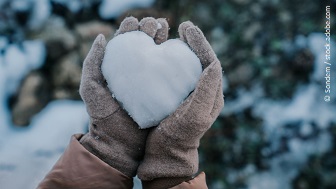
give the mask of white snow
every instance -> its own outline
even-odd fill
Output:
[[[177,39],[171,39],[157,46],[153,39],[144,33],[139,31],[135,31],[119,35],[110,41],[106,48],[104,59],[102,65],[102,71],[105,78],[111,91],[123,107],[138,124],[142,128],[146,128],[157,125],[158,123],[170,114],[174,112],[181,103],[189,94],[194,89],[202,71],[202,67],[198,58],[185,43]]]
[[[12,10],[21,11],[26,11],[32,9],[32,11],[29,17],[28,21],[28,25],[29,29],[40,29],[46,21],[50,15],[51,13],[51,7],[50,0],[14,0],[10,2],[10,6]]]
[[[124,1],[116,0],[103,0],[100,6],[99,7],[99,14],[101,18],[106,19],[116,18],[117,17],[129,9],[132,8],[138,7],[139,8],[149,7],[155,1],[153,0],[122,0]]]
[[[21,80],[30,70],[35,69],[39,67],[43,64],[45,57],[45,48],[44,44],[40,41],[24,41],[22,47],[16,44],[12,44],[8,46],[5,52],[3,59],[4,68],[7,72],[3,73],[7,75],[6,80],[7,80],[6,84],[6,88],[9,93],[13,93],[17,88]]]
[[[312,33],[314,34],[310,34],[307,38],[307,41],[309,49],[311,50],[315,57],[315,64],[313,76],[313,79],[317,81],[324,81],[325,83],[325,68],[326,64],[323,63],[326,61],[325,56],[325,47],[324,45],[326,44],[325,35],[321,33]],[[336,52],[335,50],[331,50],[331,58],[332,60],[328,62],[332,62],[331,63],[335,62]],[[336,77],[332,72],[331,77],[331,81],[335,81]],[[332,40],[330,46],[335,48],[336,44],[336,43]]]
[[[7,88],[6,87],[7,83],[6,78],[7,80],[7,74],[6,69],[4,69],[3,57],[1,55],[0,57],[0,135],[3,134],[5,135],[5,131],[8,124],[9,126],[9,113],[6,104],[8,96]],[[3,138],[1,136],[0,138],[0,148],[2,143]]]
[[[29,127],[15,130],[15,129],[8,128],[6,136],[2,139],[0,147],[0,176],[0,183],[3,188],[20,189],[24,188],[31,189],[36,188],[37,185],[51,168],[63,152],[70,139],[70,136],[76,133],[84,133],[88,120],[87,114],[83,102],[67,101],[55,101],[48,104],[48,106],[40,113],[36,116]]]
[[[270,167],[269,171],[260,172],[251,176],[248,181],[248,189],[288,189],[292,188],[291,183],[293,179],[298,173],[300,169],[307,161],[310,155],[315,154],[320,154],[324,153],[331,148],[332,144],[331,143],[332,139],[329,133],[323,132],[315,139],[305,141],[294,138],[289,142],[289,146],[290,150],[289,152],[271,159],[270,163]]]
[[[7,105],[7,101],[8,97],[16,91],[20,83],[23,78],[30,70],[35,69],[39,67],[43,64],[45,57],[45,48],[43,43],[39,41],[25,41],[22,46],[22,48],[15,44],[8,45],[7,42],[2,42],[1,49],[5,49],[5,53],[2,57],[0,54],[0,133],[5,135],[6,129],[10,124],[10,116],[9,111]],[[0,136],[0,144],[3,139]],[[4,39],[0,41],[5,41]]]
[[[31,5],[31,1],[29,0],[13,0],[10,2],[10,6],[12,10],[19,11],[25,11],[29,9]]]
[[[335,102],[326,102],[323,100],[324,94],[324,86],[325,65],[323,64],[325,57],[324,47],[325,41],[324,35],[320,33],[312,33],[308,37],[300,36],[297,37],[295,43],[300,48],[304,48],[308,47],[315,56],[314,70],[310,77],[310,83],[298,86],[292,98],[287,100],[273,100],[265,98],[261,85],[255,82],[249,90],[242,88],[238,89],[236,100],[225,102],[225,107],[221,114],[226,116],[237,113],[247,108],[251,108],[254,116],[263,120],[263,132],[267,141],[271,143],[270,148],[266,148],[262,150],[266,155],[268,151],[277,149],[281,137],[280,133],[284,133],[284,125],[292,123],[301,122],[298,129],[299,134],[303,137],[309,137],[304,140],[297,137],[290,138],[288,142],[289,151],[268,159],[270,167],[267,171],[251,173],[247,181],[248,189],[287,189],[291,188],[291,181],[297,176],[298,172],[307,162],[310,155],[325,153],[332,147],[332,137],[327,130],[331,123],[336,123],[336,118],[334,114],[336,111]],[[314,129],[318,129],[320,133],[314,133]],[[313,128],[312,123],[316,124],[317,128]],[[234,171],[229,173],[234,174]]]
[[[76,13],[85,5],[85,4],[86,3],[81,0],[70,0],[72,1],[66,0],[53,0],[53,2],[56,2],[63,5],[67,7],[71,12]]]
[[[225,102],[225,105],[221,112],[222,117],[223,116],[227,116],[230,115],[234,113],[239,113],[245,109],[246,109],[252,106],[256,103],[256,99],[258,99],[264,95],[263,92],[262,88],[260,84],[255,84],[253,88],[249,91],[245,90],[247,89],[241,88],[237,89],[238,96],[237,99]]]
[[[8,39],[6,37],[2,36],[0,36],[0,50],[2,50],[6,47],[8,43]]]
[[[47,20],[51,14],[51,5],[49,0],[32,0],[34,3],[33,10],[28,23],[30,29],[40,29],[44,24]]]
[[[254,110],[255,115],[258,117],[263,117],[265,125],[265,130],[269,133],[278,127],[290,122],[298,120],[313,121],[321,128],[326,128],[331,121],[336,121],[336,117],[334,116],[334,112],[336,112],[336,108],[327,103],[323,101],[323,96],[322,89],[318,85],[314,84],[309,84],[311,85],[299,87],[295,95],[291,101],[275,102],[277,101],[267,100],[259,101],[258,104]]]
[[[85,132],[87,126],[88,120],[87,114],[83,103],[72,101],[56,101],[52,102],[35,117],[27,128],[14,128],[10,120],[10,113],[7,103],[9,96],[16,90],[20,82],[27,73],[33,69],[39,68],[43,64],[45,57],[45,51],[44,44],[39,41],[26,41],[20,46],[14,44],[8,45],[6,40],[2,40],[0,49],[5,49],[5,54],[0,56],[0,155],[0,178],[1,188],[20,189],[24,188],[29,189],[35,188],[51,168],[62,153],[69,141],[72,134]]]
[[[276,145],[277,141],[277,133],[288,123],[299,121],[303,122],[300,127],[299,132],[302,136],[306,137],[312,134],[313,130],[311,123],[315,123],[321,132],[314,137],[307,140],[303,140],[298,138],[291,138],[288,144],[289,151],[278,156],[269,159],[270,169],[261,173],[253,174],[248,180],[248,189],[266,189],[270,188],[277,189],[287,189],[291,188],[291,183],[303,165],[306,164],[309,156],[315,154],[321,154],[327,152],[332,146],[332,137],[327,129],[331,123],[336,123],[336,118],[335,116],[336,108],[332,102],[323,102],[324,95],[323,82],[322,85],[313,81],[320,81],[324,79],[323,73],[325,69],[323,64],[324,58],[324,47],[325,41],[323,34],[315,33],[310,35],[306,38],[300,35],[296,43],[304,47],[306,44],[315,56],[315,63],[314,71],[311,76],[311,83],[298,87],[292,99],[284,101],[275,101],[267,99],[263,99],[262,96],[254,96],[253,112],[256,117],[260,117],[263,121],[264,132],[268,141]],[[244,96],[250,96],[252,93],[245,93]]]

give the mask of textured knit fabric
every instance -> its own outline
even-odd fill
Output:
[[[77,134],[72,137],[69,145],[63,154],[57,162],[52,169],[38,186],[37,189],[129,189],[133,187],[133,180],[117,170],[108,165],[92,154],[85,149],[78,141],[83,135]]]
[[[79,141],[83,135],[77,134],[72,137],[66,150],[56,163],[51,170],[45,177],[38,186],[37,189],[133,189],[133,179],[128,177],[119,171],[110,166],[85,149],[79,142]],[[207,189],[204,173],[200,173],[197,177],[193,179],[173,187],[172,189]],[[144,189],[149,187],[144,186]]]
[[[104,55],[106,45],[106,41],[103,35],[99,35],[94,42],[90,51],[84,62],[80,87],[80,94],[86,105],[87,110],[90,116],[90,130],[80,141],[85,148],[108,164],[130,177],[135,176],[138,166],[144,155],[145,149],[146,138],[148,134],[149,130],[141,130],[129,115],[119,105],[117,101],[113,98],[104,78],[101,71],[101,66]],[[120,27],[116,34],[117,35],[132,31],[139,30],[144,32],[159,42],[164,42],[162,41],[168,38],[163,35],[168,35],[168,25],[164,19],[145,18],[139,22],[135,17],[128,17],[122,22]],[[162,27],[158,28],[160,22]],[[158,36],[157,40],[154,36]]]
[[[191,188],[200,189],[207,189],[204,172],[192,179],[192,175],[196,172],[198,165],[197,148],[199,144],[199,140],[215,119],[223,105],[223,101],[221,85],[221,70],[219,62],[199,29],[193,26],[191,22],[182,23],[179,29],[181,40],[185,41],[201,60],[204,70],[196,89],[177,111],[162,122],[157,128],[149,130],[140,130],[137,125],[127,114],[112,97],[112,95],[108,89],[100,68],[104,54],[106,43],[104,36],[100,35],[96,38],[88,55],[83,64],[83,74],[80,89],[80,93],[86,105],[87,110],[90,116],[90,131],[85,135],[76,135],[72,138],[69,146],[53,168],[39,185],[37,189],[70,189],[74,188],[78,189],[133,188],[133,183],[131,177],[135,175],[138,166],[143,157],[146,148],[146,156],[139,171],[139,177],[143,179],[143,189],[160,188],[187,189]],[[132,17],[128,17],[122,23],[116,35],[131,31],[140,30],[152,37],[157,44],[167,41],[169,25],[165,19],[146,18],[140,21]],[[150,134],[145,147],[147,135],[150,130]]]
[[[179,30],[181,39],[186,42],[200,59],[204,70],[195,89],[190,95],[174,113],[160,123],[158,127],[151,129],[147,139],[145,157],[138,170],[138,175],[143,181],[147,188],[169,188],[191,178],[198,170],[198,148],[200,139],[213,123],[219,114],[224,105],[222,86],[222,72],[221,65],[210,45],[205,38],[201,30],[188,21],[181,24]]]

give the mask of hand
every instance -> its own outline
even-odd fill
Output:
[[[82,137],[80,141],[85,148],[105,162],[126,175],[130,177],[135,176],[139,163],[143,157],[145,149],[145,143],[149,130],[141,130],[129,115],[119,105],[117,101],[113,98],[101,71],[101,66],[104,55],[106,44],[106,39],[101,33],[95,40],[90,51],[87,56],[84,62],[80,87],[80,94],[85,104],[90,117],[90,129],[88,133]],[[168,22],[164,19],[145,18],[140,21],[133,17],[129,17],[124,19],[115,35],[120,35],[127,32],[138,30],[144,32],[155,40],[156,43],[161,43],[167,40],[168,32]],[[161,24],[161,28],[158,30],[158,24]]]
[[[219,114],[224,105],[222,86],[222,72],[221,65],[210,45],[207,41],[200,29],[189,21],[182,23],[179,27],[179,32],[181,40],[185,41],[189,46],[193,50],[200,60],[203,67],[203,72],[195,89],[183,103],[179,107],[176,111],[160,123],[158,127],[152,129],[148,135],[144,160],[139,167],[138,172],[139,178],[143,180],[144,187],[153,188],[169,188],[189,179],[198,171],[198,154],[197,150],[200,139],[211,126]]]

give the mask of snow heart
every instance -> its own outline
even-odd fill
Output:
[[[134,31],[119,35],[110,40],[107,45],[101,69],[110,90],[119,103],[142,129],[158,125],[162,120],[175,111],[187,96],[194,90],[197,83],[202,72],[202,67],[199,59],[190,49],[187,44],[177,39],[171,39],[159,45],[155,44],[154,40],[145,33],[138,31]]]

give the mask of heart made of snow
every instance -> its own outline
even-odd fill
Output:
[[[178,39],[171,39],[159,45],[155,44],[154,40],[145,33],[138,31],[134,31],[118,35],[108,42],[105,53],[101,69],[110,90],[119,103],[142,129],[158,125],[162,120],[174,112],[187,96],[194,90],[197,83],[202,72],[202,67],[199,58],[191,50],[186,43]]]

